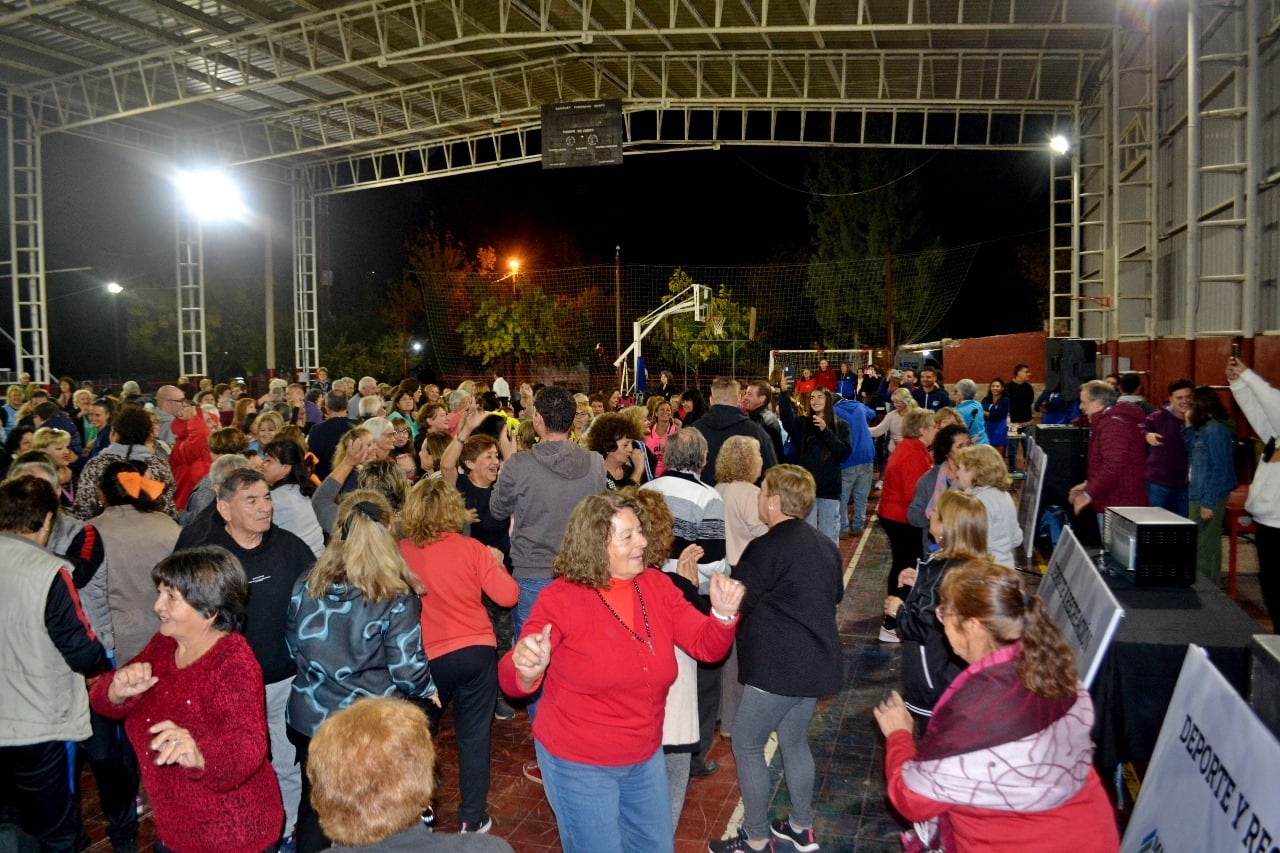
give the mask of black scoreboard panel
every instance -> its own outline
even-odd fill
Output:
[[[541,111],[542,167],[548,169],[621,164],[623,159],[623,142],[625,137],[620,100],[543,104]]]

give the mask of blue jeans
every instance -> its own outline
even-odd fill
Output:
[[[844,514],[838,500],[826,498],[816,498],[806,517],[806,521],[838,546],[841,526],[840,519]]]
[[[547,798],[554,811],[564,853],[661,853],[674,850],[671,804],[664,756],[660,746],[648,759],[635,764],[616,766],[584,764],[555,757],[535,738],[535,748]]]
[[[535,601],[542,590],[552,582],[554,578],[516,578],[519,589],[519,597],[517,605],[512,614],[514,635],[513,644],[518,643],[523,625],[528,619]],[[541,688],[528,698],[528,704],[526,709],[532,722],[536,715],[537,702],[541,696]]]
[[[813,823],[812,804],[815,770],[807,733],[816,705],[816,698],[783,696],[769,693],[747,684],[734,722],[732,744],[744,810],[743,828],[751,840],[769,839],[769,811],[771,776],[763,755],[770,733],[776,732],[783,765],[783,773],[790,799],[790,817],[795,827],[810,827]]]
[[[861,533],[865,528],[867,501],[874,479],[873,463],[868,462],[842,469],[842,494],[840,506],[843,511],[840,516],[841,532],[850,528],[856,533]],[[848,523],[848,507],[851,494],[854,501],[852,524]]]
[[[1162,508],[1189,519],[1189,487],[1168,487],[1149,481],[1145,482],[1150,507]]]

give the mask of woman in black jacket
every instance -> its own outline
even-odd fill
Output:
[[[903,570],[899,581],[911,588],[905,600],[891,594],[884,601],[884,615],[895,619],[903,643],[904,703],[916,720],[921,734],[925,730],[934,705],[952,681],[968,665],[954,654],[935,611],[941,579],[950,567],[974,559],[990,560],[987,551],[987,514],[982,502],[962,491],[945,491],[938,497],[928,528],[935,541],[934,550],[914,569]]]
[[[792,379],[783,377],[779,410],[784,427],[798,451],[797,463],[813,476],[816,486],[816,498],[805,520],[838,545],[840,528],[840,513],[848,510],[840,506],[841,488],[841,464],[850,454],[852,447],[849,425],[834,413],[834,397],[828,389],[816,386],[809,394],[810,417],[806,418],[794,414],[790,392]]]

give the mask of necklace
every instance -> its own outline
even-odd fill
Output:
[[[604,597],[600,590],[596,590],[597,594],[601,601],[617,621],[638,641],[646,645],[652,655],[657,656],[652,641],[652,636],[643,596],[637,582],[633,579],[632,584],[639,599],[645,634],[643,638],[623,620]]]

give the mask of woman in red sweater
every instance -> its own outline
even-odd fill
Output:
[[[1094,716],[1090,695],[1077,678],[1074,656],[1048,615],[1043,600],[1026,592],[1016,572],[984,560],[974,560],[949,569],[942,579],[936,614],[955,653],[969,665],[939,698],[925,736],[917,746],[913,739],[914,720],[896,692],[874,709],[875,717],[886,737],[886,771],[889,800],[916,828],[904,838],[906,850],[984,851],[1071,850],[1075,853],[1113,853],[1120,845],[1113,811],[1094,767],[1090,733]]]
[[[198,853],[215,850],[231,853],[259,853],[275,846],[283,830],[284,814],[278,783],[268,759],[268,741],[261,670],[241,631],[248,597],[248,582],[241,564],[221,547],[206,547],[174,553],[156,565],[151,574],[159,592],[154,607],[161,629],[131,663],[96,681],[89,695],[92,707],[105,717],[124,718],[125,730],[139,759],[140,774],[153,806],[157,853]]]
[[[930,449],[936,430],[934,413],[922,408],[908,408],[903,415],[902,424],[903,439],[890,455],[885,468],[881,495],[877,515],[890,541],[891,559],[887,582],[888,595],[905,600],[911,588],[900,584],[899,578],[903,569],[914,568],[923,556],[923,541],[920,529],[913,527],[908,520],[908,511],[918,480],[933,466]],[[880,642],[900,643],[894,618],[885,616],[879,636]]]
[[[703,616],[658,570],[645,567],[646,541],[633,499],[619,493],[603,492],[588,496],[574,509],[552,569],[556,579],[540,593],[515,647],[499,661],[499,679],[504,692],[519,697],[543,690],[533,728],[538,762],[564,848],[661,853],[674,850],[671,808],[662,745],[664,705],[677,671],[675,645],[698,660],[715,661],[725,657],[733,640],[744,588],[724,575],[713,574],[710,589],[711,613]]]
[[[439,693],[439,704],[421,703],[435,731],[444,707],[454,701],[461,798],[459,809],[460,833],[488,833],[493,821],[485,811],[490,781],[490,732],[497,694],[496,636],[483,601],[485,595],[502,608],[516,605],[520,588],[502,564],[502,552],[460,534],[468,514],[460,493],[441,477],[423,479],[410,490],[402,516],[401,555],[424,587],[421,615],[422,640]]]

